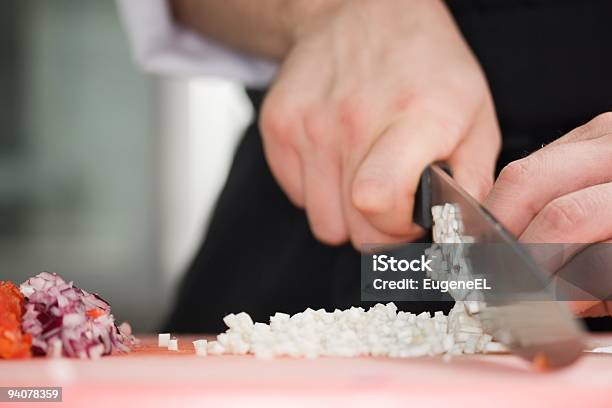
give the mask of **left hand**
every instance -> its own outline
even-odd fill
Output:
[[[521,241],[527,243],[598,243],[612,240],[612,111],[598,116],[585,125],[579,127],[552,143],[523,159],[511,163],[503,169],[493,188],[485,201],[485,205],[509,231]],[[569,304],[575,313],[582,316],[597,316],[612,315],[612,301],[574,301]]]
[[[350,240],[358,250],[366,243],[384,244],[414,240],[425,232],[412,221],[414,196],[421,173],[430,162],[445,160],[453,170],[456,181],[475,197],[482,199],[492,184],[494,169],[501,141],[492,99],[482,70],[462,36],[444,2],[440,0],[349,0],[324,10],[317,17],[292,26],[291,46],[262,107],[260,122],[264,151],[272,173],[291,201],[305,210],[314,237],[329,245],[340,245]]]

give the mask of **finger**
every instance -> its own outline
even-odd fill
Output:
[[[566,302],[574,314],[584,317],[596,317],[609,315],[612,310],[612,301],[602,301],[601,299],[609,298],[609,294],[605,292],[610,286],[609,266],[610,254],[608,250],[603,248],[610,246],[611,240],[607,240],[592,244],[580,244],[564,245],[563,258],[572,257],[562,264],[569,265],[569,269],[562,270],[554,269],[555,275],[555,288],[567,299],[577,299]],[[570,253],[566,255],[566,248],[570,249]],[[580,253],[580,248],[584,252]]]
[[[352,172],[347,171],[343,176],[343,207],[348,229],[350,239],[354,247],[358,250],[363,250],[365,244],[381,244],[379,245],[393,244],[410,241],[419,237],[425,232],[416,228],[414,233],[406,234],[398,236],[382,232],[373,226],[360,211],[355,208],[352,201]]]
[[[296,54],[287,58],[277,76],[276,80],[267,95],[262,106],[259,123],[262,136],[264,151],[267,161],[276,180],[295,206],[304,207],[304,190],[303,181],[305,176],[302,171],[303,166],[300,148],[305,137],[304,122],[303,118],[304,112],[318,100],[324,91],[325,81],[316,82],[319,86],[312,86],[305,89],[301,85],[306,82],[316,66],[310,58],[303,63],[300,55]]]
[[[303,177],[300,157],[292,146],[282,144],[277,138],[270,137],[263,139],[263,144],[264,152],[267,162],[274,177],[289,199],[296,207],[304,208]]]
[[[348,241],[348,230],[344,218],[342,205],[341,182],[338,161],[332,160],[323,154],[310,156],[304,169],[305,177],[304,183],[305,187],[305,206],[311,231],[318,240],[331,245],[338,245]]]
[[[562,196],[553,200],[542,209],[520,236],[520,241],[528,243],[583,243],[600,242],[608,238],[612,229],[612,182],[588,187]]]
[[[350,148],[342,150],[341,160],[342,198],[343,213],[352,244],[356,249],[361,250],[364,244],[390,244],[407,241],[408,237],[404,236],[395,236],[383,233],[370,224],[366,218],[354,206],[352,200],[352,185],[356,171],[376,139],[370,136],[380,134],[383,130],[375,128],[383,112],[379,108],[370,106],[367,102],[372,98],[362,98],[357,95],[350,98],[339,98],[337,107],[328,111],[336,113],[335,125],[330,127],[333,134],[342,136]]]
[[[568,193],[601,183],[612,181],[612,143],[605,138],[595,141],[582,141],[574,143],[549,146],[523,159],[513,162],[504,168],[485,201],[485,207],[505,225],[508,230],[516,236],[520,235],[535,216],[550,202]]]
[[[391,235],[412,235],[418,230],[412,223],[412,212],[414,201],[414,196],[421,173],[428,164],[449,157],[466,128],[464,119],[455,114],[444,114],[441,106],[439,110],[421,110],[414,109],[408,112],[397,122],[386,129],[370,150],[357,170],[352,186],[352,203],[378,231]]]
[[[493,184],[495,168],[501,145],[501,137],[493,105],[488,102],[482,106],[476,117],[475,121],[467,136],[457,147],[448,160],[449,165],[453,171],[454,178],[467,192],[481,202],[489,192]]]
[[[342,202],[341,158],[333,137],[333,123],[330,116],[325,111],[314,111],[312,115],[307,115],[305,122],[306,139],[302,146],[304,161],[304,188],[305,206],[311,230],[317,239],[327,244],[334,245],[342,244],[348,240],[348,230],[344,214]]]
[[[343,210],[351,242],[357,250],[363,250],[364,244],[393,244],[406,241],[411,237],[403,236],[395,236],[384,233],[375,228],[357,208],[353,204],[352,188],[356,169],[367,153],[369,145],[362,143],[358,143],[349,151],[345,152],[342,158],[342,190]],[[344,129],[355,132],[359,129]],[[361,140],[355,135],[353,138],[357,141]]]
[[[547,146],[553,146],[557,145],[590,140],[608,135],[612,135],[612,112],[607,112],[597,116],[587,123],[574,129],[570,132],[562,137],[552,142]]]

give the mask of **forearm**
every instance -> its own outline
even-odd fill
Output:
[[[284,57],[292,45],[296,28],[304,22],[314,18],[323,10],[333,6],[340,0],[169,0],[177,22],[188,27],[201,34],[215,39],[231,47],[258,55],[278,60]]]

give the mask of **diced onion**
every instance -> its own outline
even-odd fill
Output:
[[[126,353],[137,340],[131,335],[131,329],[127,323],[117,327],[109,304],[97,295],[78,288],[71,282],[66,282],[58,275],[47,272],[43,272],[21,284],[20,291],[26,298],[25,311],[22,324],[23,330],[33,336],[32,349],[34,355],[59,356],[58,344],[61,344],[61,355],[68,357],[95,358],[110,354],[114,349]]]

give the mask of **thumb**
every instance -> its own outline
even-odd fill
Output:
[[[411,220],[415,193],[420,175],[428,164],[449,157],[459,138],[448,137],[448,129],[435,111],[424,114],[420,111],[408,111],[403,118],[387,128],[377,140],[356,170],[352,184],[352,204],[366,219],[373,227],[387,235],[408,237],[418,233]]]

